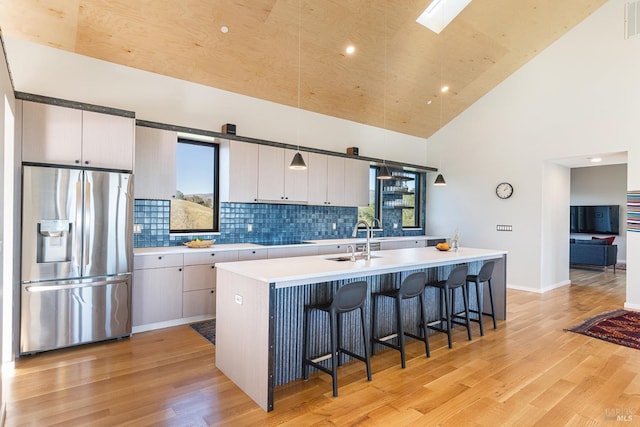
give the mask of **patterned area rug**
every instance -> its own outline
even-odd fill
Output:
[[[604,313],[589,319],[579,325],[566,329],[566,330],[601,339],[606,341],[640,350],[640,313],[638,312],[623,310],[616,310],[610,312]]]
[[[216,327],[216,323],[215,319],[209,320],[193,323],[189,326],[215,346]]]

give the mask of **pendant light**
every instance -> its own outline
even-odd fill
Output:
[[[298,31],[298,75],[297,98],[297,114],[298,118],[297,122],[297,137],[298,149],[291,162],[289,168],[293,170],[306,170],[307,166],[299,150],[300,146],[299,144],[300,138],[300,101],[301,83],[300,85],[301,77],[301,0],[299,0],[298,3],[299,14]]]
[[[387,65],[387,35],[386,8],[387,6],[385,1],[384,12],[384,64],[383,87],[383,143],[385,142],[386,128],[386,97]],[[379,169],[377,177],[378,180],[390,180],[393,178],[391,173],[389,169],[383,161],[383,166]]]
[[[443,112],[444,96],[448,90],[448,86],[444,86],[442,77],[443,75],[443,68],[444,56],[441,50],[441,70],[440,76],[441,90],[440,88],[441,93],[440,108],[439,123],[439,127],[438,131],[440,131],[442,127]],[[436,178],[433,184],[435,186],[445,186],[446,182],[442,174],[440,172],[436,177]],[[441,152],[439,163],[441,163],[442,154]],[[444,6],[443,9],[443,21],[444,19]],[[442,42],[441,44],[441,48],[442,50]]]
[[[378,174],[377,179],[382,180],[388,180],[392,179],[392,176],[388,167],[384,164],[383,165],[379,170]]]
[[[446,183],[444,179],[442,174],[438,174],[435,180],[433,185],[439,186],[443,186],[447,184]]]

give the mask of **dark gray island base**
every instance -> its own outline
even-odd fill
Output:
[[[371,261],[341,262],[328,260],[329,256],[319,256],[226,263],[217,264],[217,299],[216,366],[266,411],[274,410],[273,393],[274,387],[301,378],[303,315],[305,305],[330,300],[335,290],[343,284],[365,279],[371,292],[397,287],[406,276],[417,271],[426,271],[427,281],[433,282],[447,277],[452,268],[461,264],[467,264],[471,275],[477,273],[486,260],[496,261],[493,277],[494,296],[497,319],[506,319],[506,252],[462,247],[459,252],[438,252],[429,247],[393,250],[376,253]],[[328,322],[322,313],[316,312],[310,317],[312,354],[318,354],[329,349]],[[342,340],[349,347],[362,348],[362,337],[359,333],[359,319],[356,312],[343,316]],[[378,305],[378,328],[381,334],[392,332],[395,323],[391,299]],[[418,307],[416,301],[406,301],[404,324],[408,331],[417,332]],[[435,289],[425,289],[428,322],[438,317],[438,299]],[[370,314],[371,302],[369,297],[365,306],[366,327],[371,331]],[[477,308],[476,296],[473,292],[470,296],[470,308]],[[488,309],[488,295],[484,295],[483,306]],[[459,309],[463,310],[460,297],[456,302]]]

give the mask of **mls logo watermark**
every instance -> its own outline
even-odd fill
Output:
[[[633,422],[633,417],[636,411],[636,408],[605,408],[605,420],[610,421]]]

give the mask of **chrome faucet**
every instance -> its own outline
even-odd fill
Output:
[[[360,220],[355,225],[353,230],[352,237],[357,237],[357,234],[359,225],[364,225],[366,228],[366,248],[362,255],[365,255],[365,260],[369,260],[371,259],[370,242],[372,231],[371,226],[365,221],[364,220]]]
[[[347,247],[347,251],[351,253],[350,257],[350,261],[353,262],[357,261],[356,260],[355,251],[355,245],[348,245]]]

